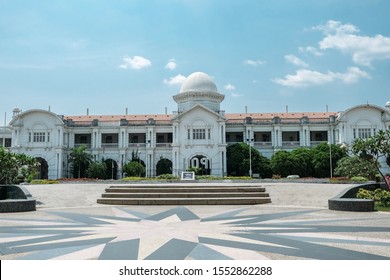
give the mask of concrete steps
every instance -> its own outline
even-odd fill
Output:
[[[106,189],[102,196],[97,202],[101,204],[124,205],[219,205],[234,205],[257,204],[270,203],[271,199],[263,186],[252,184],[206,183],[176,183],[174,184],[142,184],[118,185],[112,186]]]

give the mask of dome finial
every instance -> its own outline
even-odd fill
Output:
[[[189,92],[205,92],[218,93],[217,87],[213,80],[206,74],[202,72],[195,72],[190,75],[187,78],[182,85],[180,91],[180,93]]]

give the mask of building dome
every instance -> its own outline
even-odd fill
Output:
[[[180,93],[191,92],[203,92],[214,93],[218,93],[217,87],[213,80],[206,74],[202,72],[195,72],[188,76],[187,78],[182,85],[180,91]]]

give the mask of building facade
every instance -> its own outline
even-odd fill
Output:
[[[390,102],[384,107],[368,104],[355,106],[342,112],[262,113],[243,113],[229,114],[220,109],[225,96],[219,93],[216,85],[206,73],[197,72],[190,75],[183,84],[179,93],[173,96],[178,108],[173,114],[135,115],[130,114],[120,115],[97,115],[69,116],[58,115],[50,111],[33,109],[25,112],[15,108],[13,117],[8,126],[0,128],[0,145],[8,148],[15,152],[27,154],[37,158],[41,164],[40,177],[52,179],[72,177],[69,159],[70,149],[84,144],[95,160],[105,159],[111,162],[113,179],[122,178],[122,166],[129,161],[135,153],[145,165],[147,178],[159,175],[156,167],[160,160],[169,160],[172,164],[172,174],[177,175],[191,167],[200,167],[203,173],[221,177],[226,175],[226,149],[228,145],[240,142],[245,142],[256,148],[265,156],[270,157],[278,150],[291,150],[301,147],[312,147],[322,142],[337,144],[351,144],[354,139],[370,137],[380,130],[390,129]]]

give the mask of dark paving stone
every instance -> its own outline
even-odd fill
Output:
[[[158,249],[153,253],[144,259],[147,260],[184,260],[197,245],[198,243],[191,242],[177,239],[172,239]]]
[[[177,215],[180,219],[182,221],[196,220],[201,218],[185,207],[177,207],[172,209],[171,209],[155,215],[149,217],[148,220],[158,221],[174,215]]]
[[[136,240],[128,240],[116,242],[107,243],[104,249],[99,258],[99,260],[137,260],[138,258],[139,246],[140,240],[138,239],[134,239]]]
[[[233,259],[229,257],[206,246],[201,244],[198,244],[191,252],[188,256],[190,259],[199,260],[233,260]]]

